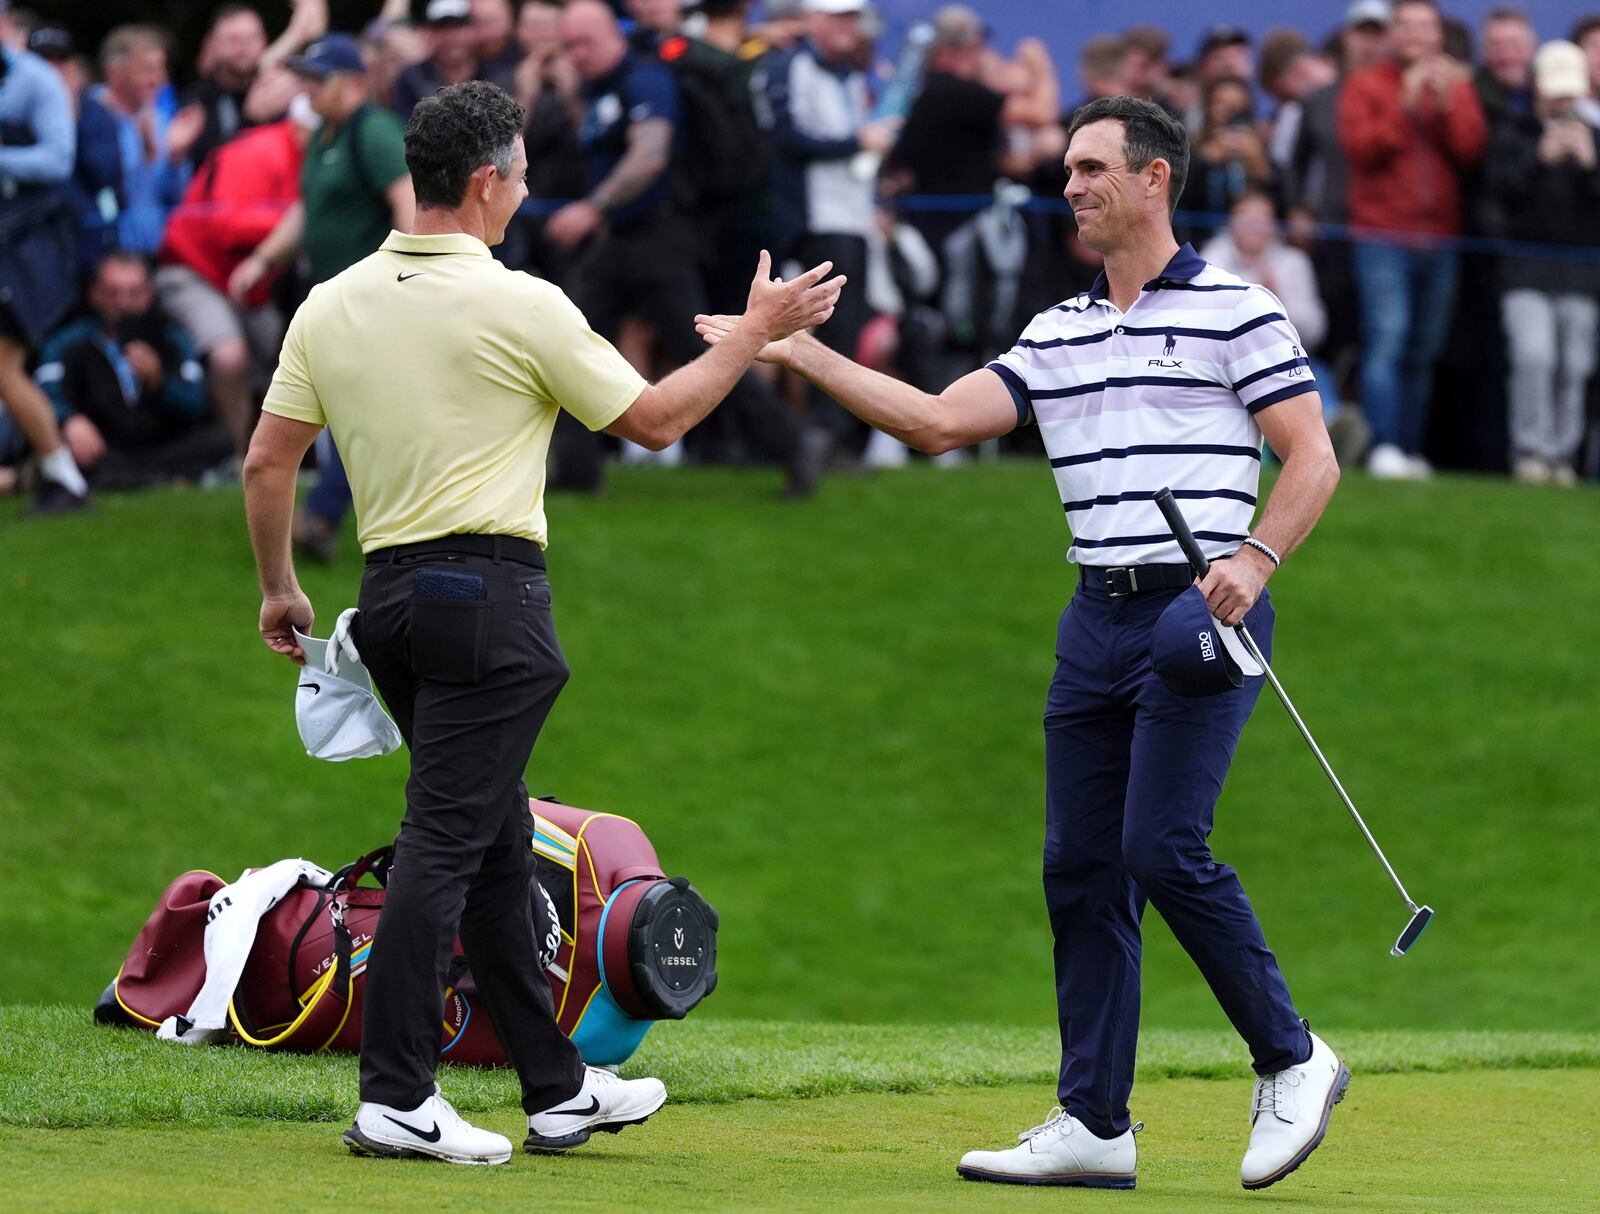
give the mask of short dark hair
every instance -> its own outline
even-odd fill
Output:
[[[522,108],[510,94],[493,83],[475,80],[442,88],[417,103],[405,128],[405,156],[419,207],[455,208],[462,203],[471,175],[485,164],[493,164],[502,175],[509,174],[515,144],[522,136],[525,116]]]
[[[1127,54],[1129,44],[1121,37],[1114,35],[1097,35],[1086,40],[1080,51],[1080,68],[1087,79],[1102,80],[1118,75],[1122,70]]]
[[[1527,12],[1522,8],[1516,5],[1504,4],[1491,9],[1485,16],[1483,20],[1484,27],[1497,22],[1514,22],[1533,30],[1533,23]]]
[[[1250,182],[1245,185],[1237,196],[1229,204],[1227,208],[1229,215],[1241,204],[1247,201],[1261,200],[1266,202],[1272,210],[1275,219],[1281,218],[1279,200],[1269,188],[1258,183]]]
[[[1263,40],[1260,48],[1257,75],[1262,88],[1271,89],[1278,81],[1302,55],[1309,53],[1309,44],[1304,35],[1295,30],[1279,28],[1269,32]]]
[[[1183,124],[1155,102],[1127,96],[1096,99],[1081,107],[1073,114],[1068,131],[1069,148],[1073,136],[1086,125],[1105,120],[1119,121],[1124,126],[1124,154],[1131,170],[1141,171],[1157,158],[1165,160],[1170,168],[1168,199],[1169,215],[1175,211],[1187,178],[1190,159],[1189,139]]]
[[[224,22],[238,16],[245,15],[250,15],[260,19],[260,14],[252,5],[235,0],[229,0],[214,11],[208,29],[214,30]]]
[[[110,250],[98,258],[93,267],[88,280],[92,284],[99,281],[108,265],[122,265],[136,267],[144,272],[147,279],[151,277],[150,261],[143,255],[135,251],[119,248]]]
[[[1570,37],[1570,42],[1579,43],[1591,33],[1600,30],[1600,14],[1592,14],[1578,21],[1573,27]]]
[[[1169,51],[1170,41],[1165,31],[1155,26],[1146,24],[1131,27],[1123,32],[1123,39],[1129,48],[1141,51],[1154,60],[1159,61],[1165,60]]]

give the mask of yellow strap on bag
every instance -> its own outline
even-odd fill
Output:
[[[228,1020],[243,1041],[258,1048],[304,1052],[317,1052],[327,1048],[340,1034],[348,1018],[353,997],[352,942],[344,921],[344,904],[337,896],[328,906],[334,924],[336,964],[322,974],[306,994],[301,1012],[285,1027],[273,1035],[258,1037],[246,1028],[236,1008],[237,994],[228,1002]]]

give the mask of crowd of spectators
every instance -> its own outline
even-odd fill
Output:
[[[225,482],[237,475],[287,316],[307,289],[363,257],[413,214],[402,136],[411,107],[442,85],[487,78],[525,107],[530,200],[497,257],[562,284],[593,324],[649,376],[696,356],[695,312],[739,310],[760,248],[788,264],[831,260],[853,283],[820,338],[868,363],[935,389],[1007,348],[1030,314],[1088,286],[1098,268],[1061,199],[1067,119],[1082,101],[1124,93],[1154,99],[1186,122],[1193,150],[1177,224],[1207,259],[1275,291],[1304,340],[1342,457],[1382,477],[1426,478],[1429,458],[1570,484],[1599,459],[1591,400],[1600,323],[1600,14],[1543,45],[1521,9],[1498,7],[1474,30],[1432,0],[1356,0],[1327,37],[1215,26],[1184,61],[1161,29],[1143,26],[1089,38],[1071,75],[1034,39],[998,48],[978,12],[957,4],[933,10],[924,70],[910,89],[869,0],[391,0],[360,30],[330,30],[327,0],[297,0],[275,39],[248,3],[216,5],[195,62],[174,64],[167,30],[122,25],[93,46],[0,0],[0,493],[35,492],[40,513],[82,506],[91,491],[175,479]],[[572,426],[558,429],[553,485],[594,491],[610,457],[779,463],[800,495],[827,469],[903,464],[908,453],[806,388],[759,368],[683,446],[655,457]],[[325,440],[295,537],[306,554],[330,557],[349,498],[336,450]]]

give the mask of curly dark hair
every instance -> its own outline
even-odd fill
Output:
[[[1103,120],[1120,121],[1124,127],[1124,154],[1130,169],[1138,173],[1157,158],[1165,160],[1170,168],[1168,195],[1169,214],[1175,210],[1188,175],[1190,156],[1189,140],[1186,130],[1177,119],[1153,102],[1128,96],[1117,96],[1097,99],[1079,108],[1072,116],[1068,134],[1069,141],[1084,126]]]
[[[451,209],[461,205],[472,173],[486,164],[493,164],[502,175],[508,174],[516,141],[521,138],[525,112],[509,93],[492,83],[476,80],[442,88],[416,104],[405,130],[405,160],[412,176],[417,206]]]

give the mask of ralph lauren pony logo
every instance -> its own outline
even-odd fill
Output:
[[[1176,333],[1170,330],[1166,334],[1162,353],[1164,357],[1157,359],[1153,358],[1147,361],[1147,366],[1169,369],[1181,368],[1182,361],[1171,358],[1175,351]]]

